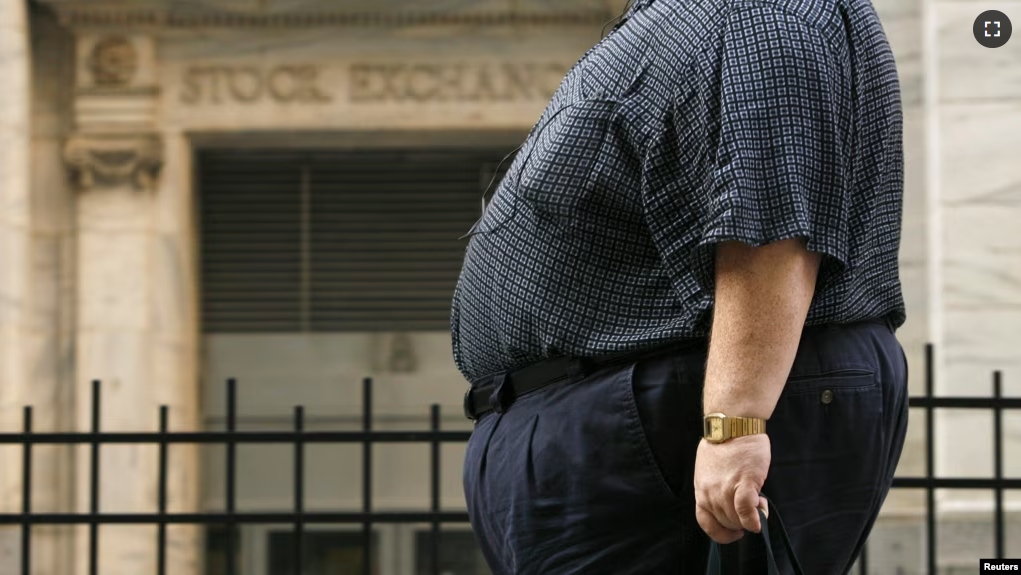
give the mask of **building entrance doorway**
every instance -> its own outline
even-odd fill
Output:
[[[479,216],[481,192],[495,176],[494,188],[513,158],[497,166],[512,147],[493,146],[481,148],[390,148],[351,150],[202,150],[196,156],[203,338],[202,370],[203,412],[207,429],[223,429],[224,380],[237,378],[238,430],[289,430],[294,406],[305,405],[306,430],[355,430],[361,425],[361,379],[372,375],[379,391],[373,429],[427,429],[429,405],[460,397],[466,384],[453,367],[449,336],[449,308],[468,239],[460,240]],[[362,496],[360,446],[308,445],[304,486],[307,510],[359,510]],[[237,451],[237,508],[247,510],[287,510],[292,503],[291,449],[285,445],[239,445]],[[427,452],[422,446],[381,446],[373,453],[374,509],[425,509],[428,504]],[[379,525],[374,534],[372,570],[380,575],[410,575],[429,565],[431,548],[422,541],[423,526]],[[288,534],[285,526],[240,526],[235,551],[242,572],[263,575],[286,571]],[[346,533],[341,527],[306,535],[306,571],[320,565],[331,573],[360,572],[363,559],[359,533]],[[475,575],[487,572],[466,525],[445,530],[440,556],[444,574]],[[221,510],[224,479],[223,450],[209,447],[203,461],[203,501],[208,510]],[[207,542],[208,574],[215,575],[227,552],[224,534],[211,529]],[[461,455],[444,455],[444,490],[458,500]],[[449,409],[445,429],[464,425],[463,416]]]

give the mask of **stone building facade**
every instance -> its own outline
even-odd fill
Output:
[[[194,1],[0,0],[0,429],[20,431],[23,405],[33,404],[37,431],[89,430],[91,380],[103,380],[102,428],[106,430],[154,430],[158,405],[169,405],[171,429],[214,429],[222,425],[224,378],[239,378],[241,428],[287,428],[292,405],[306,404],[311,424],[333,429],[358,426],[361,377],[375,377],[377,429],[423,428],[432,402],[442,403],[445,429],[470,429],[459,413],[464,382],[451,362],[448,334],[434,320],[376,330],[316,303],[340,283],[318,292],[302,264],[297,274],[304,311],[267,328],[231,329],[258,314],[231,309],[229,302],[273,297],[247,294],[235,277],[211,285],[208,261],[236,248],[208,230],[260,200],[240,194],[236,205],[208,200],[237,172],[272,180],[276,164],[296,169],[295,191],[306,199],[299,223],[317,218],[315,181],[342,178],[347,166],[369,175],[386,172],[390,152],[425,174],[430,162],[476,162],[483,176],[497,173],[492,163],[522,140],[567,69],[600,37],[600,28],[623,8],[617,0],[427,0],[198,0]],[[1021,42],[986,50],[972,38],[972,22],[983,9],[996,8],[1021,21],[1021,1],[982,4],[945,0],[874,0],[900,66],[905,124],[905,207],[901,270],[910,319],[898,334],[909,354],[912,395],[923,393],[924,343],[935,344],[938,394],[989,395],[992,369],[1003,369],[1006,394],[1021,393],[1021,169]],[[924,495],[908,492],[893,494],[875,533],[870,562],[879,573],[922,573]],[[101,509],[106,512],[155,510],[156,448],[117,446],[102,450]],[[940,494],[941,559],[948,570],[991,555],[989,493]],[[950,413],[937,421],[937,472],[952,476],[988,476],[992,468],[991,416]],[[87,451],[58,446],[37,449],[33,510],[82,511],[88,507]],[[222,451],[177,445],[171,451],[170,510],[219,510],[222,506]],[[392,445],[377,452],[374,490],[378,509],[426,508],[428,458],[424,449]],[[289,451],[268,445],[239,449],[239,509],[286,509],[290,504]],[[307,507],[358,509],[360,492],[357,451],[311,449]],[[111,526],[102,528],[100,551],[103,575],[154,573],[155,529]],[[85,530],[39,527],[34,533],[34,573],[53,575],[85,573]],[[415,573],[417,528],[381,526],[377,534],[379,574]],[[171,527],[169,573],[206,573],[208,538],[195,527]],[[244,573],[271,573],[273,526],[254,526],[241,532]],[[0,447],[0,509],[20,511],[20,450],[15,446]],[[444,448],[442,500],[445,509],[461,509],[460,447]],[[923,415],[915,412],[900,475],[924,473]],[[1007,418],[1007,475],[1021,474],[1021,421]],[[18,530],[0,527],[0,573],[15,572]],[[1021,533],[1011,519],[1007,556],[1021,556]],[[236,232],[262,251],[257,227]],[[1021,507],[1021,498],[1007,498],[1011,518]],[[315,246],[316,236],[302,232],[299,244]]]

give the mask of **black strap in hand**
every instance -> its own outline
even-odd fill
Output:
[[[766,497],[771,519],[775,521],[777,535],[781,541],[796,575],[805,575],[797,559],[782,520],[772,501]],[[761,534],[764,540],[767,558],[768,575],[781,575],[774,556],[769,527],[769,522],[761,509],[757,509],[760,518]],[[712,541],[710,546],[708,563],[706,575],[722,575],[720,554],[718,542]]]

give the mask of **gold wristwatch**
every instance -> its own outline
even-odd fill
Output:
[[[710,443],[721,443],[731,438],[754,434],[766,433],[766,420],[761,418],[732,417],[719,413],[711,413],[704,416],[704,439]]]

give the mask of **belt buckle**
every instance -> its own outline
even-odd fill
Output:
[[[470,421],[474,422],[477,420],[473,417],[474,407],[472,399],[471,394],[473,390],[470,386],[466,392],[465,392],[463,400],[463,411],[466,418]]]

